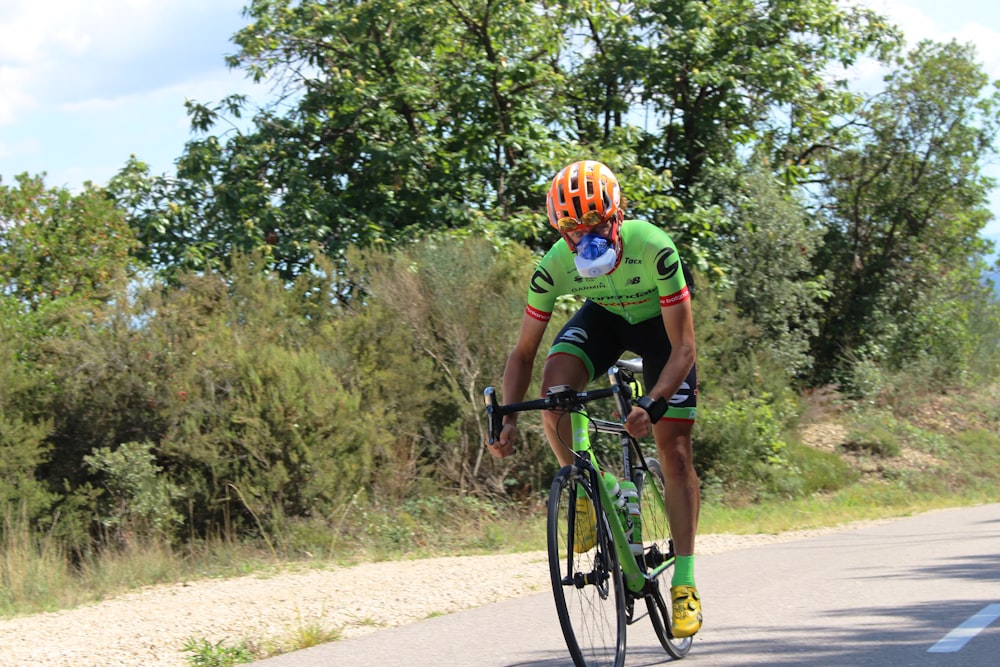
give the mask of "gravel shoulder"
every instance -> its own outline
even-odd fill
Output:
[[[281,645],[311,628],[340,631],[342,638],[361,636],[381,629],[548,590],[546,553],[541,551],[528,553],[437,558],[320,569],[299,569],[228,579],[212,579],[145,588],[92,605],[69,610],[0,620],[0,667],[43,667],[186,666],[188,655],[181,648],[190,637],[231,646],[247,639],[261,645]],[[803,538],[859,526],[852,526],[768,535],[699,535],[699,556]]]

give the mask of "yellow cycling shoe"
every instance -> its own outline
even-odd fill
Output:
[[[694,586],[680,585],[671,588],[671,594],[673,611],[671,631],[674,638],[683,638],[693,636],[701,627],[703,619],[700,600],[697,590]]]
[[[596,514],[593,505],[585,495],[576,498],[574,540],[574,552],[583,553],[595,547],[597,537],[596,522]]]

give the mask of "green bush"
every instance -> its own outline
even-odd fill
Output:
[[[766,352],[787,377],[803,377],[811,371],[813,364],[809,339],[817,334],[822,301],[827,295],[823,277],[812,275],[811,259],[821,240],[821,228],[809,223],[809,215],[803,206],[792,198],[771,174],[752,172],[744,175],[736,187],[725,190],[722,196],[732,200],[733,232],[721,249],[720,260],[728,265],[734,287],[733,298],[741,316],[753,322],[760,339],[749,342],[754,350]]]
[[[770,468],[769,490],[772,494],[786,498],[805,497],[815,493],[829,493],[848,486],[857,480],[859,475],[836,453],[816,449],[807,445],[791,442],[786,452],[787,466]]]
[[[38,388],[29,365],[21,360],[19,338],[21,334],[17,314],[2,307],[8,300],[0,297],[0,353],[0,515],[15,509],[31,522],[47,513],[57,496],[46,488],[37,475],[38,468],[49,460],[52,448],[48,439],[53,429],[52,420],[45,416],[34,416],[30,408],[32,395]]]
[[[194,667],[231,667],[237,664],[252,663],[255,659],[255,655],[245,643],[234,646],[225,646],[221,641],[213,644],[204,638],[199,639],[191,638],[184,643],[183,651],[192,654],[187,657],[188,664]]]
[[[778,466],[787,465],[786,453],[787,445],[782,435],[786,417],[782,412],[789,408],[780,404],[772,404],[759,397],[729,401],[721,406],[708,406],[700,409],[694,437],[695,465],[702,477],[718,479],[723,485],[755,483],[761,479],[761,466]]]
[[[181,495],[180,488],[161,473],[164,469],[156,465],[151,443],[123,443],[118,449],[100,448],[84,458],[84,462],[94,471],[102,475],[107,494],[99,520],[105,527],[111,530],[123,541],[132,540],[160,539],[171,541],[174,536],[174,531],[184,520],[172,505]]]
[[[367,292],[364,306],[358,306],[352,317],[341,323],[341,337],[348,343],[349,358],[344,368],[353,388],[357,388],[371,405],[382,406],[395,439],[384,452],[377,481],[380,492],[402,499],[427,476],[444,486],[485,494],[507,494],[507,479],[513,466],[530,467],[547,451],[526,449],[515,461],[495,462],[483,446],[486,438],[482,393],[486,385],[497,385],[518,330],[533,258],[522,247],[498,250],[485,240],[459,233],[430,236],[394,252],[370,251],[352,257],[352,264]]]
[[[863,413],[856,418],[854,426],[850,429],[847,437],[842,446],[847,450],[859,452],[883,458],[889,458],[899,456],[902,451],[902,444],[900,436],[897,432],[897,422],[890,414],[882,412]]]

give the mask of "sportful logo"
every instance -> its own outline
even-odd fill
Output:
[[[665,248],[657,255],[656,262],[656,266],[659,280],[667,280],[674,277],[679,267],[679,260],[675,256],[676,251],[672,248]],[[673,259],[672,263],[668,263],[672,257]]]
[[[549,292],[554,285],[554,281],[549,273],[542,269],[537,269],[533,275],[530,282],[530,288],[533,293],[543,294]]]
[[[568,342],[578,344],[582,344],[586,342],[588,337],[586,331],[578,327],[571,327],[562,333],[559,337],[558,341]]]

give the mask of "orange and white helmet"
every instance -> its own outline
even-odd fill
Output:
[[[564,168],[554,177],[547,195],[547,212],[550,223],[573,247],[566,235],[570,232],[594,227],[609,221],[614,222],[612,240],[617,242],[621,208],[620,186],[616,177],[609,167],[598,161],[586,160],[572,163]]]

